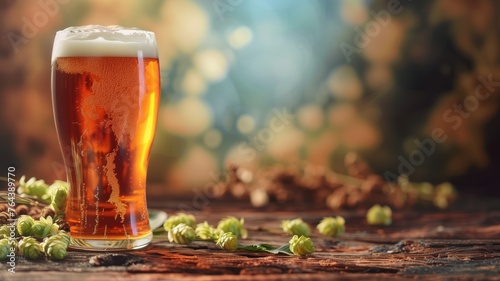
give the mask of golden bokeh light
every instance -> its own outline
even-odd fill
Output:
[[[197,96],[201,95],[205,92],[207,88],[207,84],[205,80],[201,74],[195,69],[189,69],[184,75],[182,82],[182,88],[187,95]]]
[[[254,130],[256,125],[254,117],[250,116],[252,115],[244,114],[239,117],[236,124],[238,131],[243,134],[247,134],[253,131]]]
[[[305,140],[304,133],[300,130],[292,126],[288,126],[281,131],[275,133],[270,137],[270,141],[267,145],[267,153],[275,159],[279,161],[283,161],[296,164],[300,161],[300,147],[304,144]],[[262,141],[264,144],[265,142],[263,139]]]
[[[175,105],[168,105],[162,108],[160,113],[161,123],[164,129],[171,133],[181,136],[190,137],[196,136],[200,134],[211,126],[213,121],[213,114],[209,106],[199,98],[193,97],[185,97],[182,101]]]
[[[216,157],[211,152],[200,146],[194,146],[189,150],[182,160],[173,167],[167,170],[167,177],[166,181],[168,185],[178,188],[181,187],[202,188],[207,182],[213,181],[210,176],[217,171]]]
[[[297,117],[298,121],[302,128],[311,131],[316,131],[323,127],[324,121],[324,114],[322,109],[317,105],[307,105],[300,108],[297,113]]]
[[[351,24],[358,25],[363,24],[367,20],[368,16],[368,10],[365,4],[365,1],[361,0],[342,0],[341,9],[341,15],[345,22]]]
[[[162,28],[156,32],[170,38],[169,43],[174,45],[179,51],[186,53],[193,52],[203,40],[210,26],[209,19],[205,11],[199,6],[192,1],[184,0],[170,0],[164,2],[162,9]]]
[[[239,49],[244,47],[251,43],[253,39],[253,33],[251,29],[247,27],[243,26],[237,28],[229,34],[228,39],[228,44],[235,49]]]
[[[225,56],[220,50],[210,49],[201,51],[195,54],[193,60],[194,64],[200,73],[208,80],[214,82],[222,80],[226,76],[229,67],[229,63]]]
[[[351,101],[358,100],[362,95],[363,88],[358,76],[353,67],[349,65],[343,65],[333,70],[330,75],[327,81],[328,87],[331,92],[335,97],[343,100],[347,100]]]
[[[380,27],[376,35],[369,38],[369,44],[362,49],[364,56],[373,63],[381,63],[386,64],[394,62],[398,58],[400,57],[401,44],[403,43],[404,33],[407,32],[408,25],[396,19],[392,19],[385,27]]]

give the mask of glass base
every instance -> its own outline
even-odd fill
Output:
[[[152,231],[150,233],[144,236],[125,239],[124,240],[96,239],[85,239],[75,238],[71,237],[71,239],[69,247],[72,249],[92,251],[123,251],[140,249],[145,247],[149,245],[152,240],[153,236]]]

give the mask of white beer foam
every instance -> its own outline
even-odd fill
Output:
[[[153,32],[133,28],[129,28],[118,26],[109,26],[89,25],[87,26],[69,27],[56,33],[52,55],[52,61],[59,57],[92,57],[96,56],[107,57],[137,57],[141,51],[143,57],[150,58],[158,58],[156,39]]]

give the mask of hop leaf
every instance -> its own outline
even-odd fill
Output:
[[[4,239],[0,239],[0,260],[3,260],[7,258],[7,256],[10,252],[10,250],[9,239],[5,238]]]
[[[35,221],[31,229],[31,235],[37,238],[42,239],[48,236],[51,236],[57,234],[59,226],[57,224],[53,223],[52,217],[48,216],[47,218],[40,217],[39,221]]]
[[[383,207],[377,204],[373,206],[367,211],[367,213],[366,217],[368,224],[373,225],[390,225],[392,222],[392,212],[389,206],[383,206]]]
[[[217,226],[217,230],[222,230],[224,233],[229,232],[233,233],[236,237],[240,237],[244,239],[247,237],[247,231],[244,227],[244,220],[242,217],[239,221],[237,218],[233,217],[227,217],[219,222]]]
[[[184,223],[180,223],[173,228],[168,232],[168,238],[170,242],[174,242],[178,244],[189,244],[196,238],[196,234],[193,228],[190,226]]]
[[[67,255],[67,252],[68,244],[62,234],[58,234],[53,236],[45,238],[43,243],[41,245],[43,250],[46,254],[46,255],[52,259],[56,260],[60,260],[64,259]]]
[[[238,247],[238,239],[236,235],[231,232],[224,232],[217,240],[216,245],[217,245],[223,249],[226,250],[236,250]]]
[[[38,197],[39,198],[47,202],[50,198],[50,194],[48,194],[48,192],[49,186],[43,181],[45,180],[38,180],[37,181],[35,177],[30,178],[26,183],[24,175],[20,178],[19,182],[18,193],[21,194],[25,194]]]
[[[290,248],[290,250],[293,254],[302,256],[313,253],[315,250],[314,244],[310,238],[303,236],[294,235],[289,242]]]
[[[310,230],[309,226],[305,223],[304,223],[302,219],[298,218],[299,219],[289,220],[284,220],[281,225],[284,232],[285,232],[292,235],[296,235],[308,237],[310,236]]]
[[[31,237],[23,237],[19,243],[18,245],[18,249],[20,254],[27,259],[38,259],[42,254],[42,248],[35,238]]]
[[[330,217],[325,217],[317,226],[318,231],[322,234],[333,237],[336,237],[341,233],[345,231],[345,221],[343,217],[337,216],[336,218]]]
[[[21,215],[17,221],[17,223],[16,228],[19,234],[23,236],[30,236],[32,232],[32,228],[35,222],[35,221],[31,216],[25,215]]]
[[[68,190],[67,183],[62,181],[56,181],[55,183],[51,185],[51,202],[50,206],[57,212],[63,211],[65,209],[67,196],[68,194]]]
[[[193,228],[196,226],[196,219],[193,215],[181,213],[180,214],[169,217],[164,223],[164,230],[169,231],[179,224],[183,223]]]
[[[202,240],[215,240],[215,228],[210,225],[209,225],[207,221],[201,223],[196,226],[195,231],[197,238],[201,239]]]

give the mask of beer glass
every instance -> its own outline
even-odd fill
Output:
[[[67,28],[56,33],[52,55],[52,99],[55,122],[60,146],[62,150],[69,187],[68,199],[65,214],[70,227],[71,247],[80,249],[101,250],[139,249],[148,245],[152,239],[146,200],[146,180],[149,155],[155,132],[160,92],[160,80],[157,48],[154,32],[116,26],[82,26]]]

